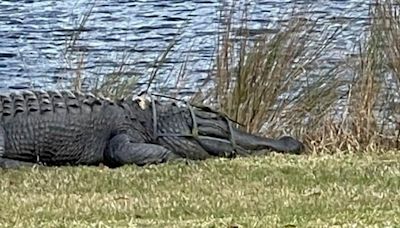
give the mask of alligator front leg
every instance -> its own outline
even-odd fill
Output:
[[[115,136],[110,140],[109,144],[106,149],[104,156],[105,164],[110,167],[116,167],[125,165],[130,164],[135,164],[141,166],[151,164],[157,164],[166,162],[174,160],[179,160],[183,158],[174,153],[164,147],[158,145],[145,143],[136,143],[132,138],[125,134],[120,134]]]
[[[5,169],[16,169],[22,167],[31,167],[35,165],[39,165],[37,163],[21,161],[12,159],[4,158],[0,158],[0,168]]]

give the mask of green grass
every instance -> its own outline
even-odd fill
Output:
[[[142,168],[131,166],[114,169],[96,167],[30,168],[19,170],[0,170],[0,227],[20,227],[82,227],[89,226],[104,227],[108,226],[155,227],[228,227],[234,225],[241,227],[269,227],[274,226],[299,227],[331,225],[389,225],[400,224],[400,154],[388,152],[380,155],[376,155],[292,156],[274,156],[236,159],[232,160],[220,159],[190,164],[167,164]]]

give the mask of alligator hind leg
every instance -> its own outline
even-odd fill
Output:
[[[23,161],[7,158],[5,158],[3,157],[5,153],[5,131],[3,127],[1,125],[0,127],[0,169],[14,169],[22,167],[31,167],[35,165],[36,165],[36,163]]]
[[[37,165],[38,164],[34,163],[22,161],[12,159],[4,158],[0,158],[0,168],[5,169],[14,169],[22,167],[31,167],[35,165]]]
[[[113,137],[110,141],[107,147],[104,155],[105,165],[112,167],[116,167],[128,164],[135,164],[141,166],[151,164],[157,164],[166,162],[174,160],[179,160],[183,158],[174,153],[164,147],[158,145],[145,143],[137,143],[132,140],[128,135],[124,134],[120,134]]]
[[[27,162],[1,157],[4,155],[5,151],[5,132],[2,126],[0,126],[0,168],[5,169],[9,169],[18,168],[24,166],[32,166],[36,164],[34,163]]]

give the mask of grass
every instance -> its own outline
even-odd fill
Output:
[[[147,227],[298,227],[372,225],[380,226],[400,224],[400,196],[399,192],[400,186],[400,154],[388,152],[381,154],[318,156],[287,156],[279,155],[228,160],[224,159],[209,160],[188,165],[184,164],[167,164],[142,168],[131,166],[114,169],[91,167],[35,168],[31,170],[1,170],[0,189],[0,227],[46,227],[83,226],[113,227],[118,226]]]
[[[328,53],[331,44],[340,31],[313,34],[317,22],[304,18],[291,18],[274,34],[261,34],[255,37],[249,35],[246,22],[249,16],[247,9],[226,8],[221,13],[221,30],[214,65],[210,72],[211,90],[197,96],[192,100],[210,102],[239,122],[250,132],[261,132],[266,125],[265,135],[274,136],[280,135],[289,127],[289,133],[303,140],[314,155],[294,156],[277,156],[245,158],[232,160],[218,159],[190,164],[167,164],[142,168],[131,166],[115,169],[88,167],[40,168],[16,170],[0,170],[0,227],[83,227],[87,226],[106,227],[125,226],[140,227],[289,227],[374,226],[379,227],[400,225],[400,193],[400,153],[385,151],[399,149],[399,129],[384,129],[388,124],[389,116],[397,116],[398,108],[394,102],[399,86],[400,20],[398,16],[399,6],[393,0],[377,0],[370,11],[371,27],[360,42],[358,56],[345,59],[345,63],[315,77],[310,77],[310,70],[317,68],[321,57]],[[103,78],[97,80],[94,89],[95,93],[118,97],[131,93],[139,78],[129,66],[133,58],[125,54],[121,57],[120,66]],[[85,79],[84,55],[73,50],[91,13],[91,8],[80,22],[68,45],[66,57],[76,71],[72,83],[75,89],[80,90]],[[175,44],[171,44],[155,61],[157,67],[149,76],[148,88],[154,88],[152,83],[158,75],[157,69]],[[344,100],[344,114],[332,116],[338,102]],[[394,87],[387,89],[385,83],[389,74],[395,80]],[[351,80],[341,81],[342,71],[350,72]],[[345,95],[338,93],[337,88],[345,86],[349,88]],[[243,16],[237,20],[233,15],[234,11]],[[393,122],[399,123],[399,118]]]

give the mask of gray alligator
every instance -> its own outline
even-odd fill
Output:
[[[142,99],[127,98],[123,100],[115,101],[86,94],[68,91],[20,91],[0,96],[0,168],[13,168],[25,165],[39,164],[52,166],[63,165],[96,165],[103,164],[110,167],[117,167],[128,164],[144,165],[161,163],[174,160],[201,160],[213,157],[230,157],[251,155],[260,150],[275,151],[285,153],[301,153],[303,149],[303,144],[292,137],[286,136],[279,139],[271,139],[249,134],[236,128],[228,118],[210,109],[190,106],[183,107],[175,104],[162,104],[153,100],[144,107]]]

